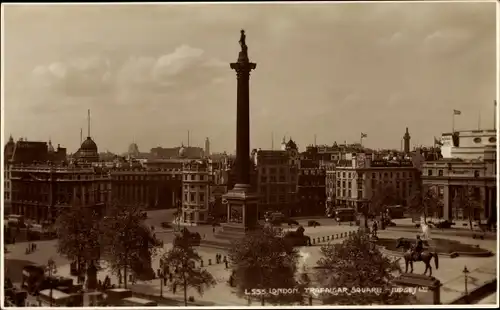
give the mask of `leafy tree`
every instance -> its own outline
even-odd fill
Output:
[[[103,218],[101,226],[101,237],[102,251],[105,258],[114,272],[123,276],[125,289],[127,286],[127,276],[129,271],[134,271],[135,275],[140,275],[145,272],[154,273],[151,268],[151,258],[155,253],[156,240],[151,235],[149,228],[144,223],[144,212],[139,206],[124,206],[114,203],[108,208],[106,216]]]
[[[347,293],[331,294],[325,294],[321,296],[324,304],[351,305],[396,304],[407,304],[413,302],[414,300],[412,295],[403,293],[394,293],[390,290],[395,286],[391,282],[394,278],[394,273],[400,270],[400,266],[397,262],[393,262],[383,255],[380,251],[369,239],[368,235],[359,231],[339,244],[330,244],[326,245],[321,248],[322,257],[318,262],[317,280],[321,285],[321,287],[347,289]],[[369,288],[378,289],[378,295],[374,292],[357,292],[352,288]]]
[[[72,206],[70,209],[60,214],[55,223],[58,238],[57,249],[58,253],[64,256],[68,259],[77,263],[78,273],[82,273],[80,267],[85,266],[94,260],[99,259],[100,251],[100,237],[99,224],[100,218],[96,212],[91,208],[80,206]]]
[[[416,212],[423,215],[425,223],[427,223],[427,218],[438,213],[441,203],[436,191],[430,187],[417,187],[409,198],[408,205]]]
[[[470,186],[466,186],[460,191],[457,194],[453,200],[453,204],[455,205],[455,209],[462,209],[465,216],[466,215],[469,221],[469,226],[472,231],[473,227],[472,223],[474,216],[475,210],[481,208],[480,200],[478,196],[479,196],[476,192],[474,187]]]
[[[212,287],[216,285],[216,281],[212,275],[206,270],[195,266],[202,259],[199,255],[193,248],[190,235],[188,231],[184,229],[183,233],[176,235],[175,246],[167,252],[164,255],[161,259],[164,270],[168,267],[169,271],[172,272],[172,281],[168,282],[173,291],[175,287],[182,287],[184,292],[184,301],[186,307],[187,305],[188,298],[187,295],[187,291],[189,287],[195,288],[200,295],[203,295],[205,289]]]
[[[379,183],[376,187],[372,195],[370,203],[370,212],[375,215],[381,215],[382,219],[382,223],[384,223],[384,216],[386,208],[391,205],[397,203],[398,197],[396,190],[391,183]]]
[[[229,251],[229,259],[231,263],[234,280],[237,290],[237,295],[251,299],[260,299],[262,305],[264,305],[266,300],[273,304],[288,304],[296,302],[300,302],[302,298],[301,294],[267,294],[253,295],[252,290],[261,290],[267,292],[271,289],[281,288],[285,289],[298,287],[296,277],[299,254],[297,249],[293,248],[292,244],[283,239],[282,231],[269,226],[255,231],[251,232],[241,239],[235,241],[232,245]],[[247,295],[249,291],[252,295]]]

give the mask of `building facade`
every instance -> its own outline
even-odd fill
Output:
[[[290,216],[297,205],[298,163],[298,153],[296,149],[292,148],[292,143],[288,149],[284,150],[257,150],[255,157],[256,167],[258,176],[257,181],[257,189],[260,197],[259,208],[259,218],[263,218],[266,211],[278,211]]]
[[[473,217],[477,220],[488,220],[496,223],[497,209],[496,201],[497,197],[496,188],[497,171],[496,160],[496,130],[473,130],[455,132],[451,134],[446,133],[441,136],[441,151],[443,158],[439,160],[426,161],[422,166],[422,181],[424,186],[434,188],[440,197],[442,204],[442,208],[439,212],[438,216],[449,220],[453,219],[462,220],[468,217],[462,206],[456,203],[459,197],[467,187],[472,188],[479,206],[473,212]]]
[[[325,215],[328,215],[332,209],[334,209],[336,202],[336,168],[335,170],[336,164],[332,163],[324,166],[325,172],[325,194],[326,198],[325,207]]]
[[[179,208],[182,200],[182,167],[184,161],[178,160],[149,160],[143,166],[114,168],[110,172],[110,177],[113,201],[125,205],[137,205],[147,210],[162,209]]]
[[[311,146],[306,149],[306,151],[300,154],[298,177],[297,192],[298,203],[296,208],[292,209],[291,216],[304,216],[323,215],[325,214],[326,192],[326,170],[325,166],[320,166],[321,158],[319,155],[317,147]]]
[[[27,220],[31,220],[37,223],[54,223],[60,213],[72,206],[93,207],[99,212],[103,212],[105,207],[109,202],[109,183],[108,172],[99,168],[91,167],[59,166],[40,164],[30,165],[13,165],[10,170],[12,187],[11,208],[13,214],[23,215]]]
[[[182,185],[182,212],[181,221],[185,224],[197,224],[206,223],[209,219],[210,188],[211,180],[210,166],[208,160],[194,160],[183,164]]]
[[[387,160],[375,159],[371,154],[356,154],[351,161],[344,161],[338,164],[335,169],[336,177],[336,205],[355,208],[360,213],[364,203],[368,203],[381,185],[392,185],[398,196],[399,203],[405,205],[411,195],[414,188],[419,181],[419,171],[414,166],[412,161],[403,159],[395,160]]]

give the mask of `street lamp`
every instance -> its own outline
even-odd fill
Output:
[[[470,273],[466,266],[464,266],[464,268],[462,272],[464,273],[464,277],[465,293],[465,297],[467,304],[468,302],[468,274]]]

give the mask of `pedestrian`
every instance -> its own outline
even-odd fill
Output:
[[[167,284],[167,277],[163,277],[163,285],[166,286]]]
[[[224,261],[225,265],[225,268],[228,269],[228,261],[226,260]]]
[[[213,228],[213,234],[215,234],[215,225]]]
[[[174,283],[172,287],[173,293],[174,294],[176,294],[176,284]]]

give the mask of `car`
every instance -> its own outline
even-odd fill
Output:
[[[170,223],[166,222],[162,222],[161,225],[162,228],[170,228],[172,227]]]
[[[436,228],[442,229],[451,228],[452,224],[453,225],[455,224],[447,220],[445,220],[443,221],[438,222],[435,226],[436,226]]]
[[[309,220],[308,223],[308,227],[313,227],[320,226],[320,223],[314,220]]]
[[[291,226],[295,225],[298,226],[299,224],[298,222],[292,219],[288,219],[287,221],[286,219],[286,223],[290,226]]]

